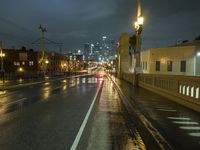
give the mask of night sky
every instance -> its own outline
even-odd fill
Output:
[[[16,48],[23,46],[23,45],[29,48],[38,48],[31,43],[40,37],[41,35],[38,29],[39,24],[46,26],[48,30],[46,37],[51,40],[64,43],[63,50],[71,51],[77,49],[82,49],[85,42],[95,42],[100,41],[102,36],[105,35],[114,39],[117,40],[122,32],[127,32],[133,35],[134,31],[132,25],[132,23],[136,15],[137,0],[1,0],[0,9],[0,38],[3,42],[5,47],[9,48],[13,46]],[[174,44],[180,40],[191,40],[200,34],[200,0],[142,0],[143,14],[145,18],[145,23],[143,33],[143,49],[154,47],[162,47]],[[49,49],[56,49],[59,47],[52,45]]]

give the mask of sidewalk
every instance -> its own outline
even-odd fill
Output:
[[[105,82],[104,83],[103,88],[99,102],[96,114],[95,115],[94,121],[92,125],[91,133],[89,137],[89,140],[87,150],[112,150],[110,149],[117,150],[144,150],[146,149],[142,140],[139,134],[133,125],[129,125],[131,124],[126,120],[126,117],[121,102],[117,93],[113,87],[112,82],[105,78]]]
[[[125,81],[115,78],[115,80],[118,84],[126,97],[127,97],[131,104],[131,105],[140,110],[140,111],[146,118],[159,132],[167,141],[174,149],[188,150],[189,149],[196,150],[200,150],[200,113],[194,111],[159,95],[147,90],[140,87],[134,87],[129,83]]]

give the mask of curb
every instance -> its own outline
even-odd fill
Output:
[[[107,76],[113,83],[118,93],[121,100],[124,105],[127,112],[130,116],[134,116],[129,120],[133,121],[138,128],[139,130],[139,132],[143,139],[146,147],[151,150],[153,149],[158,150],[174,150],[172,147],[159,132],[147,119],[141,112],[130,103],[128,99],[123,93],[121,89],[118,84],[114,81],[110,75],[107,75]]]

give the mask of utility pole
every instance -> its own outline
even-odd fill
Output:
[[[4,63],[3,59],[5,56],[4,52],[3,54],[2,41],[0,41],[0,50],[1,64],[1,71],[3,83],[4,86],[5,80],[5,76]]]
[[[45,63],[45,54],[44,39],[45,38],[44,35],[46,31],[47,33],[47,29],[44,27],[42,27],[41,25],[37,28],[41,31],[42,35],[42,37],[41,41],[42,39],[41,44],[41,52],[42,52],[40,61],[42,70],[44,73],[45,76],[46,67],[47,63]]]

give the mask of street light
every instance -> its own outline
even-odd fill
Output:
[[[47,69],[48,63],[49,65],[49,60],[46,59],[44,62],[45,63],[44,68],[45,66],[44,71],[44,76],[46,76]]]
[[[24,71],[22,67],[20,67],[19,70],[19,72],[23,72]]]
[[[140,16],[137,20],[139,26],[144,24],[144,17]]]
[[[1,53],[0,51],[1,63],[1,70],[3,82],[3,85],[5,81],[4,76],[5,71],[4,68],[4,63],[3,58],[5,57],[5,53],[4,55],[2,47],[2,41],[0,44]]]
[[[2,50],[2,47],[1,50],[0,54],[1,60],[1,72],[5,71],[4,70],[3,59],[5,56],[5,55]]]
[[[136,38],[135,50],[134,54],[135,52],[134,56],[136,61],[134,72],[135,73],[134,76],[135,74],[134,85],[137,86],[138,84],[138,74],[141,73],[141,65],[140,61],[141,57],[140,59],[141,43],[141,35],[143,27],[144,21],[144,17],[142,15],[141,4],[141,0],[138,0],[138,6],[137,19],[134,25]]]
[[[45,60],[45,64],[48,64],[50,62],[47,60]]]

